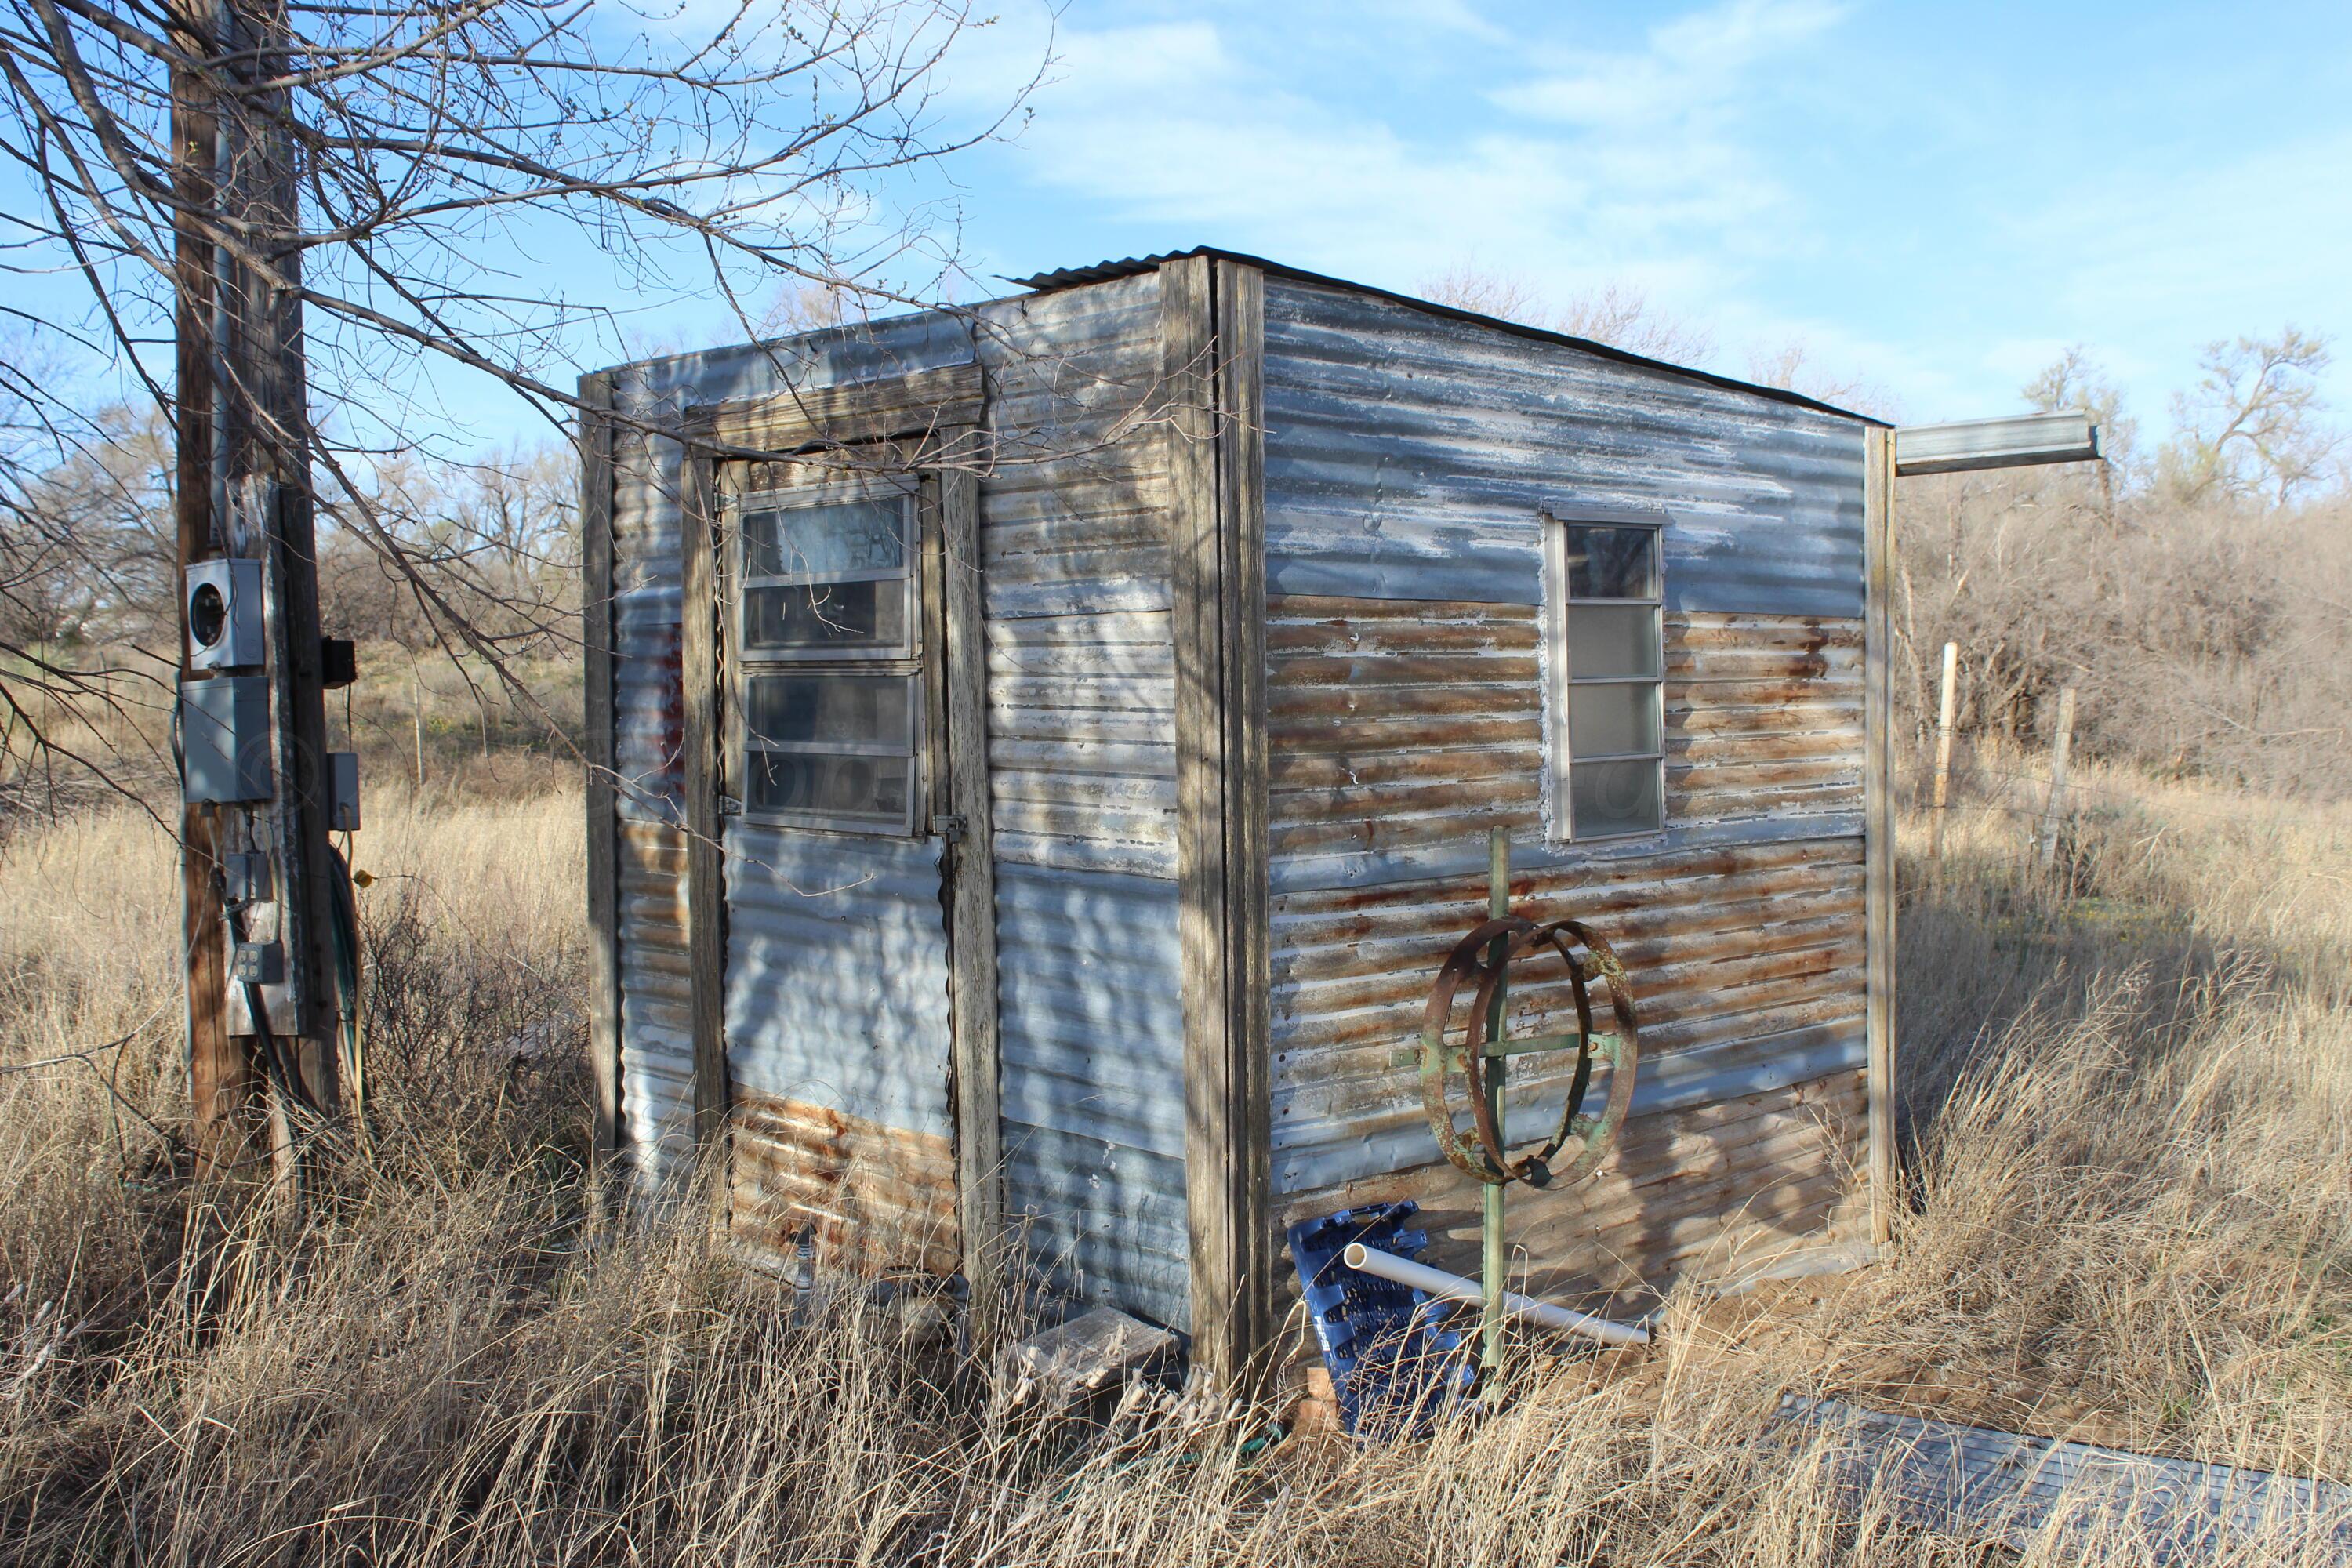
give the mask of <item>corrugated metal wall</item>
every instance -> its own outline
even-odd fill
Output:
[[[1041,1267],[1057,1284],[1180,1326],[1187,1315],[1181,1027],[1175,934],[1173,661],[1168,616],[1167,464],[1161,427],[1144,417],[1160,374],[1158,280],[1150,275],[982,307],[976,323],[937,315],[632,366],[616,379],[624,411],[681,407],[784,388],[875,380],[978,358],[986,369],[993,464],[982,481],[982,567],[989,645],[989,753],[998,864],[998,944],[1008,1199]],[[947,995],[936,846],[731,826],[728,831],[728,1055],[737,1090],[736,1215],[749,1243],[772,1247],[808,1216],[873,1258],[952,1267],[954,1214]],[[621,942],[625,1144],[644,1184],[664,1182],[690,1142],[692,1095],[680,820],[679,476],[677,448],[622,434],[616,441],[616,747],[625,776]]]
[[[1819,1228],[1838,1205],[1859,1123],[1863,1024],[1862,435],[1854,422],[1309,284],[1268,280],[1266,436],[1274,1173],[1278,1209],[1292,1218],[1375,1197],[1413,1195],[1433,1208],[1441,1257],[1475,1258],[1475,1186],[1437,1160],[1408,1058],[1430,982],[1454,941],[1485,916],[1488,829],[1511,831],[1517,901],[1595,921],[1631,965],[1644,1022],[1643,1079],[1622,1152],[1591,1186],[1515,1204],[1513,1236],[1540,1274],[1659,1279],[1743,1227],[1784,1237]],[[1583,506],[1664,508],[1668,830],[1657,837],[1579,846],[1550,843],[1543,821],[1539,512]],[[1559,1028],[1570,1021],[1564,985],[1529,984],[1515,998],[1519,1027]],[[1559,1114],[1559,1073],[1517,1073],[1518,1126]]]
[[[1057,1286],[1181,1327],[1190,1318],[1183,1169],[1183,1046],[1176,934],[1173,650],[1169,620],[1168,466],[1161,427],[1139,423],[1161,375],[1158,278],[1148,275],[991,306],[988,320],[1003,335],[982,340],[999,465],[982,484],[981,511],[988,629],[991,790],[996,847],[1001,1049],[1008,1210],[1024,1229],[1032,1258]]]
[[[1346,290],[1270,278],[1266,289],[1266,542],[1269,593],[1533,604],[1541,596],[1537,510],[1566,504],[1670,507],[1677,517],[1664,542],[1668,607],[1858,618],[1863,611],[1862,445],[1858,425],[1811,410],[1522,338]]]

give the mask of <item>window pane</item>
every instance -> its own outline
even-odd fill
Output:
[[[1657,677],[1662,674],[1658,609],[1644,605],[1587,605],[1570,606],[1566,616],[1570,676],[1576,678],[1613,677]]]
[[[1572,763],[1570,772],[1573,833],[1578,838],[1659,830],[1663,826],[1660,763],[1649,760],[1594,763]]]
[[[753,577],[790,574],[821,574],[902,570],[905,564],[904,503],[894,498],[755,511],[742,519],[747,575]]]
[[[1657,530],[1571,523],[1564,524],[1570,598],[1648,598],[1657,596],[1655,560]]]
[[[852,651],[863,648],[896,649],[905,646],[909,582],[903,578],[857,583],[828,583],[748,588],[744,595],[744,636],[746,647],[752,649],[819,647]]]
[[[908,752],[912,751],[913,676],[793,673],[752,675],[745,681],[745,723],[753,743],[809,743]]]
[[[908,757],[838,756],[755,751],[747,752],[747,808],[753,811],[808,814],[898,827],[906,823],[912,763]]]
[[[1657,686],[1643,681],[1620,684],[1574,685],[1570,689],[1570,751],[1572,758],[1633,752],[1655,752],[1661,750],[1656,698]]]

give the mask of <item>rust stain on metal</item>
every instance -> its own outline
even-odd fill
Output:
[[[945,1274],[960,1267],[954,1161],[950,1140],[878,1124],[822,1105],[742,1092],[732,1109],[730,1221],[738,1239],[782,1258],[803,1225],[814,1224],[820,1257],[867,1273],[910,1267]]]

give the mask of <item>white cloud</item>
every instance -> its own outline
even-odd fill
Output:
[[[1761,70],[1837,22],[1842,10],[1816,0],[1736,0],[1653,29],[1637,51],[1604,53],[1554,47],[1535,58],[1465,6],[1415,7],[1412,27],[1449,33],[1456,48],[1480,47],[1495,76],[1516,70],[1521,78],[1468,100],[1487,104],[1486,127],[1454,132],[1384,102],[1379,82],[1355,92],[1312,93],[1298,53],[1334,18],[1284,24],[1233,16],[1165,25],[1063,28],[1054,46],[1059,62],[1023,141],[1022,174],[1033,183],[1079,195],[1124,219],[1164,223],[1169,244],[1213,238],[1405,285],[1474,251],[1545,281],[1589,276],[1630,279],[1651,290],[1715,292],[1739,258],[1779,251],[1799,226],[1790,196],[1745,143],[1740,109]],[[1384,29],[1386,45],[1407,52],[1422,42],[1393,18],[1360,24]],[[1009,59],[1021,58],[1016,33],[994,41]]]
[[[1846,7],[1813,0],[1736,0],[1652,28],[1641,51],[1589,55],[1571,59],[1554,74],[1497,89],[1494,100],[1521,113],[1622,135],[1641,135],[1722,111],[1747,97],[1757,69],[1808,43],[1843,19]]]

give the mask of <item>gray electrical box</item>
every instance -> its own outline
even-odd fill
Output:
[[[327,754],[330,787],[329,831],[355,832],[361,827],[358,754],[353,752],[333,752]]]
[[[267,900],[272,896],[274,879],[269,855],[260,851],[229,852],[221,857],[225,896],[231,904],[242,905]]]
[[[285,978],[282,949],[277,942],[245,942],[235,944],[232,964],[232,978],[238,983],[260,985],[275,985],[282,984]]]
[[[261,561],[223,558],[189,564],[184,582],[189,663],[195,669],[250,668],[266,663],[266,625],[262,599]]]
[[[192,804],[266,802],[273,796],[270,749],[269,682],[266,676],[228,676],[184,682],[180,689],[181,744],[183,756],[184,799]]]

